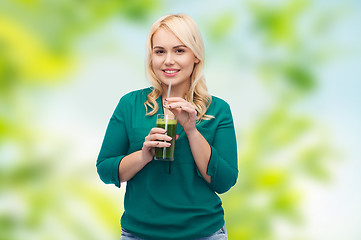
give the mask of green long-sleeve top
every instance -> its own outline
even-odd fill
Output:
[[[210,184],[201,176],[194,161],[187,137],[182,127],[178,123],[177,130],[179,136],[175,144],[174,160],[171,164],[171,169],[169,173],[169,162],[152,160],[130,180],[127,182],[124,200],[124,212],[121,219],[121,226],[136,236],[146,239],[166,240],[167,239],[178,240],[201,238],[212,234],[224,225],[224,213],[221,200],[218,195],[227,191],[235,184],[238,175],[237,160],[237,147],[233,119],[229,105],[219,98],[212,96],[212,100],[206,114],[214,116],[211,120],[201,120],[196,126],[198,130],[211,146],[211,155],[208,167],[207,174],[211,176]],[[156,114],[152,116],[146,115],[146,110],[144,104],[152,88],[147,88],[128,93],[121,98],[109,122],[96,164],[98,173],[103,182],[114,184],[120,188],[118,168],[123,157],[141,149],[145,138],[156,124]],[[163,113],[161,96],[157,100],[159,107],[158,114]]]

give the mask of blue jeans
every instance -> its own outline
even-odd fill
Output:
[[[202,238],[196,240],[228,240],[227,230],[226,229],[225,224],[223,227],[213,234],[209,236]],[[144,240],[142,239],[137,237],[126,231],[126,230],[122,228],[121,231],[121,240]]]

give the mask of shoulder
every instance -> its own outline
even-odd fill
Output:
[[[226,101],[221,98],[214,96],[212,96],[211,104],[210,105],[206,113],[208,115],[214,116],[215,118],[216,119],[221,120],[225,118],[228,119],[228,118],[232,118],[232,114],[230,106]]]
[[[207,110],[206,114],[214,117],[210,119],[203,121],[200,122],[200,127],[206,128],[209,129],[217,129],[220,127],[225,126],[229,126],[233,125],[233,118],[230,106],[226,101],[221,98],[215,96],[211,96],[211,102]]]
[[[211,105],[212,103],[218,106],[224,106],[222,107],[226,106],[230,106],[229,105],[226,101],[219,97],[215,96],[212,95],[211,97],[212,99]]]
[[[147,99],[147,95],[153,90],[150,88],[143,88],[145,89],[141,89],[133,91],[127,93],[121,97],[118,103],[115,111],[117,112],[132,111],[132,109],[137,108],[140,106],[142,106]]]
[[[123,96],[122,97],[120,101],[134,102],[137,99],[146,99],[148,95],[152,90],[152,88],[150,87],[146,88],[145,88],[137,90],[132,91],[128,93]]]
[[[223,110],[223,111],[227,109],[230,109],[230,107],[228,103],[224,100],[223,99],[212,95],[211,102],[210,106],[209,107],[211,110],[217,112]]]

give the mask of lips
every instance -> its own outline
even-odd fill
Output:
[[[162,70],[164,74],[164,75],[168,77],[172,77],[176,75],[177,75],[177,73],[181,70],[177,69],[164,69]]]

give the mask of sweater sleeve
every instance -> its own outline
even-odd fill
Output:
[[[119,174],[119,165],[121,161],[126,155],[128,150],[129,144],[128,135],[126,129],[126,125],[127,119],[124,119],[128,116],[127,112],[129,108],[129,102],[126,94],[119,102],[109,122],[97,161],[96,165],[98,174],[102,181],[107,184],[113,184],[118,187],[120,187]]]
[[[219,123],[216,130],[213,142],[210,144],[211,148],[211,155],[210,160],[208,165],[207,174],[211,177],[211,181],[209,185],[215,192],[221,194],[229,190],[236,182],[238,175],[238,169],[237,146],[234,125],[232,116],[231,111],[229,105],[224,102],[227,105],[222,108],[221,114],[214,117],[219,118]]]

